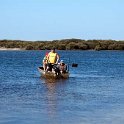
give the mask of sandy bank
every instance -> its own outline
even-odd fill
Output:
[[[10,48],[0,47],[0,50],[23,50],[19,48]]]

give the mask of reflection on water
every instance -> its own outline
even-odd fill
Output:
[[[57,119],[58,117],[59,106],[60,100],[59,102],[61,95],[64,93],[59,90],[63,87],[65,87],[67,82],[68,82],[68,79],[46,79],[41,77],[41,80],[45,87],[47,89],[45,93],[46,101],[46,108],[45,108],[47,112],[47,117],[48,115],[49,120],[52,120],[52,123],[56,123],[59,122],[59,119]]]
[[[54,82],[55,83],[48,82],[47,81],[45,85],[47,88],[46,96],[47,98],[47,102],[48,108],[47,106],[48,111],[47,109],[49,116],[51,116],[52,117],[56,115],[56,110],[57,112],[56,108],[57,110],[57,104],[56,91],[56,83]]]

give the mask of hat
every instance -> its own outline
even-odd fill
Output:
[[[61,59],[60,63],[64,63],[63,59],[62,61]]]

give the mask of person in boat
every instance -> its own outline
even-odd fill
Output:
[[[60,57],[59,58],[58,52],[57,54],[54,47],[53,49],[52,47],[51,52],[48,53],[48,58],[47,56],[48,62],[47,67],[47,71],[52,71],[53,66],[57,65]]]
[[[66,73],[67,71],[67,65],[63,62],[65,61],[61,60],[58,66],[58,67],[60,71],[60,73]]]
[[[44,57],[43,60],[43,65],[44,71],[46,71],[48,62],[48,52],[47,52]]]

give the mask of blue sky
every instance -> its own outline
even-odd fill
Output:
[[[72,38],[76,38],[88,40],[89,39],[107,39],[120,40],[124,40],[124,0],[0,0],[0,39],[8,39],[31,40],[52,40]]]

